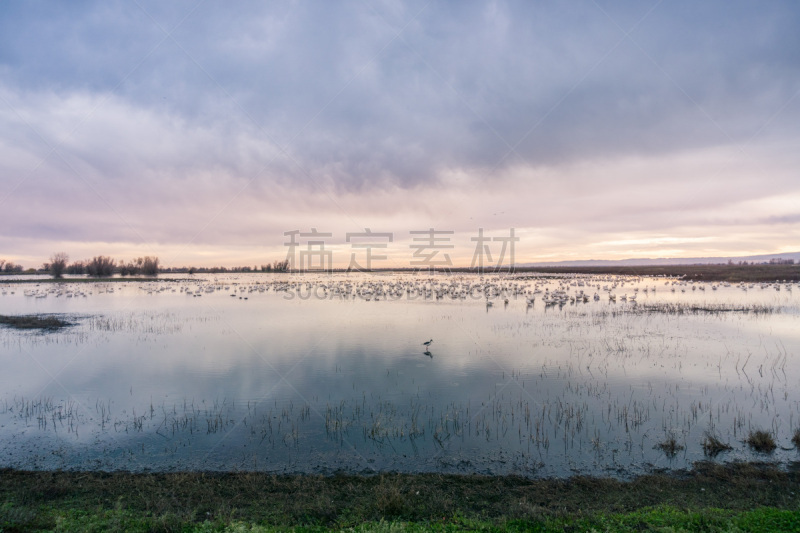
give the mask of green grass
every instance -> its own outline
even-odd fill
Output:
[[[668,505],[646,508],[627,513],[601,513],[556,517],[534,517],[522,519],[496,520],[469,518],[457,515],[424,521],[384,520],[325,525],[313,524],[283,525],[251,522],[221,517],[195,521],[185,521],[174,515],[155,516],[145,512],[132,512],[127,510],[67,511],[44,509],[32,520],[15,521],[15,509],[5,503],[0,510],[0,531],[37,531],[80,532],[121,531],[155,532],[159,531],[252,533],[261,532],[309,532],[320,531],[384,532],[389,533],[434,531],[439,532],[464,531],[560,532],[567,531],[628,532],[654,531],[671,532],[688,531],[717,532],[737,531],[760,532],[800,532],[800,511],[760,508],[748,511],[734,511],[712,508],[695,511],[684,510]]]
[[[373,476],[279,476],[251,473],[219,474],[188,473],[156,474],[0,471],[0,531],[301,531],[648,531],[800,531],[800,473],[794,470],[783,471],[769,464],[731,464],[698,463],[692,471],[643,476],[629,481],[583,477],[536,480],[514,477],[385,474]]]

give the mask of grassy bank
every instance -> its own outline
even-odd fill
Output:
[[[638,531],[652,529],[714,531],[800,531],[800,472],[782,471],[769,465],[745,464],[726,466],[703,463],[690,472],[644,476],[630,481],[578,477],[567,480],[530,480],[525,478],[445,475],[313,476],[276,476],[255,473],[211,474],[196,473],[152,474],[0,471],[0,529],[6,531],[131,529],[145,531],[218,531],[226,529],[248,531],[255,525],[264,530],[369,528],[388,531],[461,530],[590,531]]]

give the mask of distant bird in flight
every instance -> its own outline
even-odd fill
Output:
[[[423,345],[427,347],[430,346],[433,341],[433,339],[430,340],[423,343]]]

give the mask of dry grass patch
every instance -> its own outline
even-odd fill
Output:
[[[723,442],[714,434],[710,432],[706,432],[702,441],[702,445],[704,452],[707,456],[714,457],[723,452],[731,450],[733,448],[728,444]]]
[[[771,433],[763,430],[754,430],[749,433],[746,442],[749,447],[755,451],[763,453],[772,453],[777,447],[775,441]]]
[[[685,448],[685,447],[678,442],[676,436],[672,433],[666,434],[665,440],[655,445],[655,448],[660,449],[670,458],[674,457],[677,453]]]

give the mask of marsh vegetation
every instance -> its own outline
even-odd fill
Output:
[[[0,308],[6,316],[55,315],[75,326],[42,335],[9,329],[0,331],[4,367],[0,441],[8,452],[1,465],[27,469],[192,470],[333,473],[415,472],[517,474],[534,477],[586,474],[625,477],[657,470],[686,468],[705,457],[720,461],[754,460],[764,455],[749,437],[763,428],[776,443],[769,459],[785,465],[794,460],[798,419],[798,290],[791,282],[755,284],[699,283],[675,279],[587,276],[431,276],[410,274],[303,276],[205,275],[168,279],[0,284]]]
[[[758,429],[750,431],[746,439],[746,443],[755,451],[763,453],[772,453],[777,447],[774,437],[767,431]]]
[[[0,325],[2,325],[17,329],[26,330],[55,330],[70,326],[72,323],[56,316],[46,315],[32,315],[12,316],[0,315]]]
[[[713,432],[707,431],[703,437],[702,446],[705,453],[711,457],[715,457],[721,453],[732,450],[732,446],[724,442],[715,434]]]

